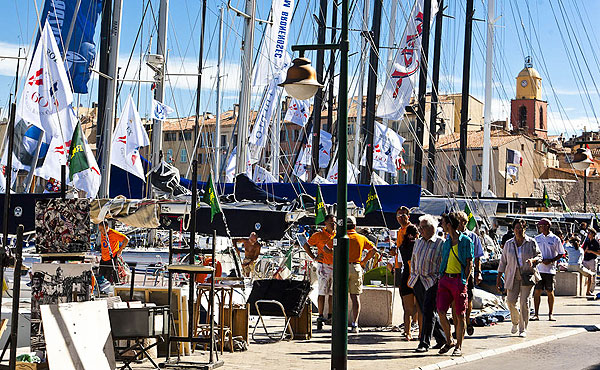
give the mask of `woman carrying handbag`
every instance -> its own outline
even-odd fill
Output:
[[[502,274],[505,274],[505,285],[507,292],[507,302],[510,311],[512,324],[511,334],[516,334],[518,330],[520,337],[526,337],[526,332],[529,320],[529,303],[534,285],[542,278],[535,267],[542,261],[542,254],[534,238],[524,235],[527,225],[525,220],[519,219],[513,222],[514,237],[507,241],[502,253],[498,269],[498,274],[496,284],[499,289],[501,289]],[[516,303],[520,298],[520,312],[516,307]]]

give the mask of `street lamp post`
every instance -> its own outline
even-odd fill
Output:
[[[292,51],[300,51],[300,58],[296,59],[294,64],[288,71],[287,78],[281,85],[285,87],[287,92],[294,97],[313,90],[312,95],[316,94],[315,84],[307,80],[311,77],[298,68],[302,66],[306,70],[306,61],[303,57],[306,50],[340,50],[340,67],[338,101],[338,174],[337,197],[337,232],[335,241],[334,256],[333,318],[332,333],[331,369],[342,370],[347,369],[347,337],[348,307],[348,283],[349,241],[347,233],[347,136],[348,110],[348,54],[349,50],[348,27],[349,9],[347,0],[342,0],[341,36],[339,44],[299,45],[292,46]],[[298,59],[302,59],[299,66]]]

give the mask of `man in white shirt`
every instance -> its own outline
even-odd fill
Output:
[[[543,218],[538,223],[538,231],[541,233],[535,237],[535,239],[542,253],[542,263],[538,264],[537,267],[542,279],[536,284],[534,292],[534,317],[530,320],[539,320],[539,309],[542,291],[547,291],[549,310],[549,321],[555,321],[553,316],[554,294],[554,290],[556,270],[556,263],[565,253],[562,243],[559,237],[555,235],[550,231],[551,223],[549,219]]]

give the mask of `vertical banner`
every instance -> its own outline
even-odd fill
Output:
[[[88,94],[88,85],[91,75],[90,68],[93,67],[96,56],[96,47],[93,39],[98,17],[102,10],[104,0],[81,0],[78,12],[76,8],[77,0],[46,0],[42,13],[41,25],[47,20],[50,25],[60,52],[60,58],[66,49],[65,67],[71,80],[74,93]],[[72,24],[73,26],[69,45],[65,45]]]
[[[385,119],[400,120],[403,116],[405,111],[405,107],[409,104],[411,96],[418,78],[420,66],[423,21],[423,0],[417,0],[408,19],[402,39],[400,41],[399,48],[392,64],[391,69],[387,71],[387,80],[376,112],[377,116]],[[437,1],[432,1],[431,22],[434,19],[438,9],[437,5]]]
[[[287,46],[289,31],[294,5],[294,0],[274,0],[272,4],[272,24],[268,25],[265,34],[264,43],[260,52],[253,83],[255,86],[269,84],[271,80],[279,78],[282,73],[284,73],[290,63],[290,57],[287,51]]]
[[[264,100],[259,110],[257,117],[253,126],[249,141],[252,144],[259,147],[264,147],[266,144],[270,123],[274,108],[279,104],[279,99],[282,88],[277,85],[277,80],[273,79],[270,83]]]

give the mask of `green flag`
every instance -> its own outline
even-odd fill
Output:
[[[212,179],[212,174],[209,174],[209,176],[206,187],[204,197],[203,195],[202,201],[208,204],[211,208],[211,224],[215,214],[221,213],[220,207],[213,184]]]
[[[546,186],[544,186],[543,199],[543,203],[546,208],[550,208],[551,204],[550,205],[550,201],[546,188]]]
[[[326,216],[326,211],[325,206],[321,192],[320,185],[318,185],[317,192],[316,202],[315,213],[315,225],[317,225],[321,223],[325,220]]]
[[[376,211],[381,209],[381,207],[379,199],[374,185],[372,183],[368,195],[367,200],[365,204],[365,215],[371,212]]]
[[[73,176],[77,173],[84,171],[90,168],[85,148],[85,144],[82,133],[81,126],[80,122],[78,122],[72,136],[71,144],[69,150],[69,177],[70,181],[73,181]]]
[[[465,201],[465,206],[464,211],[467,215],[468,219],[467,225],[466,226],[468,230],[472,231],[476,226],[476,221],[472,212],[469,207],[467,203]]]

